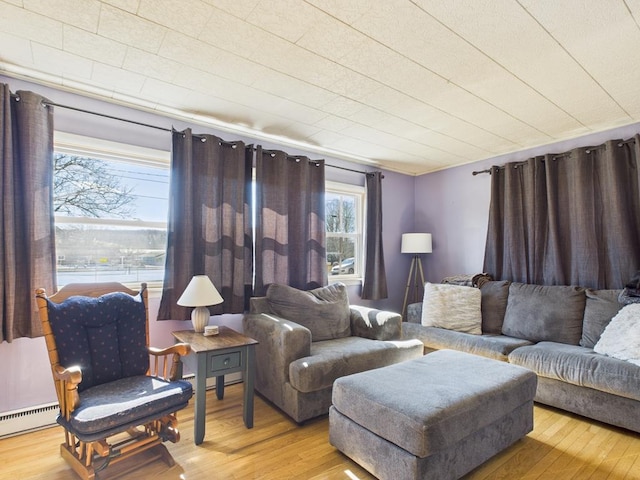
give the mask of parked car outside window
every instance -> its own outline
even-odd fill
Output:
[[[331,275],[344,274],[353,274],[355,271],[354,266],[355,268],[355,257],[344,259],[340,265],[334,265],[331,270]]]

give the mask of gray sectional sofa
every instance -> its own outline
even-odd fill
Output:
[[[343,284],[338,283],[309,291],[302,291],[283,285],[270,285],[264,297],[251,298],[250,311],[243,318],[244,333],[259,342],[256,346],[256,368],[255,389],[298,423],[328,413],[330,407],[333,382],[340,377],[423,356],[423,344],[417,339],[402,339],[402,318],[399,314],[349,305],[346,288]]]
[[[422,304],[409,305],[407,322],[403,323],[403,339],[417,338],[423,342],[425,353],[441,349],[453,349],[512,363],[531,369],[538,374],[538,384],[535,401],[549,405],[640,433],[640,366],[595,352],[594,348],[605,328],[623,306],[618,302],[618,290],[593,290],[570,286],[545,286],[499,281],[487,281],[480,285],[482,334],[478,335],[440,327],[421,325]]]

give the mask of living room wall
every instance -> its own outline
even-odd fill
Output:
[[[348,285],[350,303],[400,311],[405,281],[410,259],[400,255],[400,243],[401,233],[411,231],[413,224],[413,191],[414,177],[384,170],[383,196],[384,240],[389,290],[389,298],[377,301],[361,301],[359,284]],[[19,338],[11,343],[0,343],[0,364],[5,365],[0,374],[0,381],[4,388],[0,400],[0,415],[22,409],[51,403],[56,401],[44,339]],[[281,149],[293,155],[306,155],[312,158],[324,158],[330,164],[362,171],[374,168],[310,152],[225,131],[187,120],[173,118],[96,99],[73,94],[66,91],[0,75],[0,82],[8,84],[13,92],[20,90],[31,90],[57,103],[160,127],[181,129],[190,128],[199,133],[211,133],[230,140],[242,140],[246,143],[259,143],[269,149]],[[54,108],[55,130],[157,149],[171,150],[171,137],[168,132],[62,108]],[[160,291],[150,291],[150,330],[151,344],[160,347],[173,344],[172,331],[190,328],[190,322],[174,321],[156,322]],[[364,175],[329,167],[325,170],[327,180],[360,186],[364,185]],[[227,325],[241,331],[241,315],[224,315],[213,318],[212,323]]]
[[[611,138],[628,138],[640,131],[640,123],[563,142],[553,143],[513,154],[494,157],[484,161],[416,177],[385,171],[383,183],[383,239],[389,298],[376,301],[361,301],[359,285],[348,285],[351,303],[397,311],[401,309],[411,256],[400,254],[401,233],[410,232],[430,232],[433,236],[433,253],[423,256],[426,280],[434,282],[440,281],[444,276],[461,273],[476,273],[482,270],[490,194],[490,175],[471,176],[472,171],[553,151],[562,152],[578,146],[595,145]],[[30,339],[22,338],[10,343],[0,343],[0,363],[4,366],[0,374],[3,393],[0,397],[0,414],[54,402],[55,397],[43,338]],[[0,82],[9,84],[12,91],[31,90],[59,103],[166,128],[174,127],[179,130],[190,127],[197,132],[211,133],[226,139],[240,139],[248,143],[259,143],[255,139],[224,131],[186,120],[173,118],[92,98],[78,96],[58,88],[48,87],[0,75]],[[69,110],[58,108],[54,111],[57,130],[154,148],[170,150],[170,135],[166,132]],[[161,347],[173,343],[172,331],[191,327],[189,322],[155,320],[159,302],[159,292],[152,292],[150,303],[151,325],[151,344]],[[325,158],[327,163],[366,171],[367,167],[274,143],[259,141],[267,148],[284,150],[291,154],[306,155],[312,158]],[[327,179],[354,185],[364,185],[363,175],[327,167]],[[241,329],[241,315],[223,315],[214,319],[215,323]]]
[[[509,162],[525,160],[532,157],[549,153],[562,153],[574,148],[599,145],[610,139],[627,139],[640,132],[640,122],[606,131],[585,135],[564,141],[551,143],[509,154],[497,156],[486,160],[417,177],[415,183],[415,231],[430,232],[433,237],[433,253],[424,256],[425,274],[426,281],[439,282],[443,277],[458,274],[482,273],[490,199],[491,176],[485,173],[473,176],[472,172],[488,169],[493,165],[502,165]]]

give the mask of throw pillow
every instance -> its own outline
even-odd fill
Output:
[[[623,307],[616,315],[605,329],[600,338],[594,347],[595,352],[619,359],[627,361],[636,365],[640,366],[640,304],[630,304]]]
[[[616,315],[623,305],[617,300],[621,290],[600,290],[586,289],[586,304],[583,322],[583,331],[580,345],[587,348],[593,348],[598,341],[602,333],[613,317]]]
[[[449,284],[438,284],[426,283],[424,295],[421,321],[422,325],[435,327],[478,335],[482,334],[481,293],[479,288]]]
[[[502,329],[503,334],[509,336],[534,342],[551,341],[574,345],[578,345],[582,335],[582,324],[586,300],[586,296],[583,288],[574,286],[548,286],[518,283],[512,283],[509,288],[508,302]]]
[[[326,340],[350,336],[350,311],[347,291],[345,285],[341,283],[336,283],[331,285],[308,291],[304,291],[285,285],[273,284],[268,287],[266,295],[270,310],[276,315],[304,326],[310,330],[312,341]]]

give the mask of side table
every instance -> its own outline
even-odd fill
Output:
[[[258,342],[227,327],[220,326],[218,335],[208,336],[189,330],[177,331],[172,333],[177,342],[183,342],[191,345],[191,353],[182,360],[191,370],[195,371],[196,381],[194,432],[194,440],[196,445],[202,444],[205,433],[206,395],[206,378],[216,377],[216,396],[220,401],[224,395],[224,375],[242,371],[244,393],[243,418],[246,428],[253,428],[253,422],[255,359],[255,346]]]

